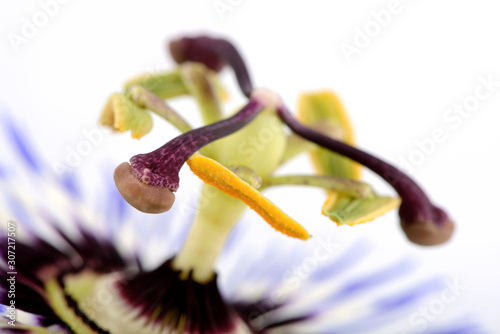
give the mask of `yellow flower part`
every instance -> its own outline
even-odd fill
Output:
[[[326,135],[345,142],[351,145],[355,145],[354,134],[352,128],[346,113],[338,97],[332,91],[321,91],[319,92],[302,94],[299,100],[299,112],[298,116],[301,122],[306,125],[312,127]],[[353,179],[360,179],[360,165],[338,154],[322,148],[317,148],[310,151],[310,156],[314,166],[318,173]]]
[[[43,328],[37,326],[33,326],[19,323],[20,322],[16,322],[15,326],[15,330],[19,332],[24,331],[23,333],[36,334],[65,334],[62,332],[55,332],[51,330],[50,332]],[[13,326],[9,325],[6,321],[5,323],[0,323],[0,330],[3,328],[7,328],[11,331]]]
[[[335,192],[331,192],[322,209],[322,213],[337,223],[338,226],[343,225],[349,225],[351,226],[371,221],[391,210],[399,207],[401,200],[398,198],[380,196],[373,194],[364,198],[356,198],[349,195]]]
[[[265,221],[278,231],[286,235],[303,240],[307,240],[310,236],[308,232],[300,225],[278,208],[273,203],[227,168],[215,161],[199,154],[194,154],[187,162],[192,171],[196,175],[206,183],[222,191],[232,197],[238,198],[259,214]]]
[[[132,138],[138,139],[150,132],[152,128],[153,124],[152,118],[146,110],[138,106],[123,94],[119,93],[114,93],[109,98],[101,114],[100,120],[100,124],[106,126],[111,127],[112,129],[123,133],[128,130],[131,130]]]
[[[95,332],[84,322],[80,316],[76,315],[72,308],[68,306],[67,302],[65,299],[64,292],[60,285],[58,284],[56,279],[52,279],[45,284],[45,290],[48,297],[50,301],[50,304],[57,315],[70,327],[73,332],[80,334],[95,334]]]
[[[353,130],[339,98],[333,92],[327,91],[302,94],[299,101],[299,119],[306,125],[312,127],[326,135],[351,145],[355,143]],[[364,223],[372,220],[399,206],[401,199],[397,198],[379,196],[375,193],[364,198],[357,198],[340,192],[328,192],[328,197],[321,212],[339,225],[354,225]],[[360,176],[360,165],[341,155],[322,148],[315,148],[309,153],[314,166],[318,173],[358,180]]]

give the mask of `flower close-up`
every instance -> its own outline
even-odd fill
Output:
[[[127,35],[127,39],[115,38],[77,59],[97,59],[86,70],[95,74],[93,83],[74,77],[85,90],[60,87],[56,94],[50,83],[40,86],[41,99],[63,107],[66,113],[19,112],[26,101],[12,104],[0,99],[0,333],[213,334],[329,334],[488,333],[480,311],[474,305],[475,283],[465,280],[447,265],[458,260],[451,251],[460,240],[464,214],[453,197],[438,189],[451,189],[472,196],[463,186],[465,176],[458,182],[436,168],[432,178],[422,176],[392,156],[397,138],[381,148],[366,142],[368,128],[375,141],[391,129],[404,134],[404,119],[350,113],[340,92],[342,83],[333,86],[312,84],[302,70],[323,59],[313,49],[303,52],[312,58],[290,66],[284,79],[272,56],[281,52],[285,63],[288,50],[276,43],[266,58],[232,36],[219,33],[182,31],[181,27],[158,42],[167,58],[153,70],[114,71],[113,60],[96,58],[122,42],[137,51],[135,57],[141,57],[141,43],[153,36]],[[418,153],[434,150],[445,132],[434,129],[430,139],[417,141]],[[85,119],[96,123],[78,124],[69,111],[85,109]],[[475,91],[492,91],[496,84],[490,75]],[[227,14],[232,4],[213,3],[218,16]],[[18,49],[24,42],[11,33],[8,40]],[[340,43],[344,55],[360,54]],[[61,144],[67,153],[64,159],[56,158]],[[41,7],[60,10],[62,5],[55,2]],[[477,277],[485,274],[478,261]],[[470,250],[463,248],[454,254],[467,254]],[[45,81],[44,69],[42,65],[39,79]],[[411,152],[410,164],[419,156]],[[134,57],[122,52],[125,61]]]

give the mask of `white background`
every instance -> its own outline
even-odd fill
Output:
[[[451,308],[472,309],[480,323],[492,333],[500,331],[499,309],[500,225],[499,198],[500,86],[455,127],[443,118],[447,110],[475,93],[480,76],[500,81],[499,5],[493,0],[461,1],[401,0],[398,13],[348,60],[340,49],[343,42],[353,45],[358,29],[364,29],[374,21],[372,14],[388,7],[391,1],[319,1],[285,2],[221,0],[232,9],[220,14],[211,1],[144,1],[138,2],[108,1],[104,2],[71,0],[61,5],[48,22],[16,49],[8,39],[13,34],[22,35],[25,18],[31,21],[43,9],[38,1],[3,2],[0,17],[0,106],[15,112],[39,144],[39,150],[49,162],[64,162],[69,150],[85,139],[80,131],[98,129],[96,120],[109,93],[119,90],[123,81],[139,73],[170,69],[173,65],[165,50],[166,40],[186,34],[206,32],[231,38],[247,58],[256,85],[268,87],[279,92],[290,106],[294,108],[299,92],[330,88],[340,95],[351,117],[360,146],[397,164],[403,159],[409,159],[419,148],[415,142],[430,138],[433,131],[440,127],[447,138],[414,167],[413,175],[440,205],[444,206],[456,221],[457,229],[453,240],[442,247],[422,248],[409,244],[399,228],[396,213],[391,213],[374,222],[353,228],[337,228],[318,213],[324,196],[322,192],[306,189],[275,191],[268,195],[296,220],[307,225],[312,234],[326,233],[349,240],[363,235],[373,239],[385,254],[410,253],[418,258],[424,270],[440,272],[467,285],[467,289]],[[107,134],[105,140],[83,159],[81,167],[109,156],[116,161],[124,161],[134,154],[151,150],[175,134],[174,129],[156,122],[158,129],[138,143],[128,136]],[[392,193],[378,178],[366,171],[365,178],[384,193]],[[180,101],[175,107],[185,110],[187,115],[194,114],[192,102]],[[230,71],[223,71],[222,76],[227,86],[234,87],[235,82]],[[307,159],[299,159],[288,170],[307,169]],[[235,106],[243,100],[236,88],[230,88]],[[183,184],[192,183],[190,173],[184,173]]]

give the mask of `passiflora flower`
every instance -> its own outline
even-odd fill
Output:
[[[342,281],[339,276],[367,256],[368,245],[360,243],[333,256],[335,246],[320,237],[317,248],[305,227],[285,213],[262,193],[270,187],[297,185],[320,187],[326,190],[327,198],[321,211],[339,225],[354,225],[369,221],[398,206],[403,229],[410,240],[425,245],[441,244],[450,237],[454,225],[444,211],[434,206],[416,183],[394,167],[354,147],[353,131],[339,99],[330,91],[303,94],[299,103],[299,121],[295,119],[277,93],[266,89],[255,89],[242,58],[232,44],[222,39],[198,37],[178,39],[168,46],[179,66],[173,71],[136,77],[125,84],[124,91],[112,94],[101,113],[100,123],[120,132],[131,131],[132,138],[141,138],[153,129],[151,111],[174,125],[182,134],[152,152],[136,155],[116,168],[114,174],[116,189],[103,186],[100,192],[108,204],[100,213],[86,206],[83,193],[72,178],[59,179],[48,176],[41,161],[12,121],[7,118],[5,134],[16,155],[24,162],[24,168],[11,168],[2,162],[0,169],[2,220],[12,222],[24,237],[15,241],[18,262],[8,263],[9,229],[2,241],[2,285],[13,275],[15,283],[15,299],[9,296],[9,285],[2,288],[3,320],[0,326],[5,333],[347,333],[375,332],[393,326],[403,310],[409,311],[424,295],[443,289],[443,281],[435,277],[403,285],[397,293],[356,301],[355,297],[412,272],[412,262],[405,259],[373,270],[364,276]],[[176,213],[175,193],[180,185],[179,170],[185,164],[204,182],[190,227],[175,221]],[[223,111],[221,102],[228,96],[215,73],[226,65],[233,68],[247,103],[228,118]],[[194,128],[164,100],[188,94],[197,101],[205,126]],[[300,153],[309,153],[318,174],[274,175],[278,168]],[[399,198],[380,195],[360,179],[361,165],[371,169],[395,188]],[[255,222],[237,225],[248,206],[278,232],[252,239]],[[152,266],[145,266],[143,248],[159,239],[162,251],[172,250]],[[462,318],[451,325],[425,324],[440,333],[473,331],[478,329]],[[289,270],[298,257],[313,264],[315,270]],[[139,232],[147,223],[159,223],[152,236]],[[233,265],[221,266],[221,277],[215,267],[225,259]],[[356,310],[345,315],[343,303]],[[144,245],[132,248],[129,238]],[[19,178],[30,187],[23,192]],[[164,231],[180,225],[178,232]],[[18,310],[15,317],[10,316],[12,309]]]

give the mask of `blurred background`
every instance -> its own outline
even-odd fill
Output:
[[[155,130],[140,141],[131,139],[129,133],[121,135],[111,133],[96,123],[108,95],[119,90],[125,80],[138,74],[170,70],[174,65],[166,50],[167,41],[180,36],[204,33],[227,38],[235,43],[246,59],[256,86],[277,90],[291,108],[295,108],[300,92],[330,88],[339,95],[352,120],[359,146],[403,168],[419,181],[435,201],[447,209],[456,222],[457,228],[453,239],[443,246],[424,248],[409,243],[400,229],[397,214],[392,212],[373,222],[354,227],[338,227],[319,213],[325,194],[320,190],[305,188],[285,188],[268,191],[268,196],[314,235],[330,236],[341,245],[349,245],[359,239],[369,240],[377,251],[372,267],[404,254],[420,263],[416,275],[439,275],[461,287],[455,299],[427,321],[432,322],[467,314],[491,333],[499,333],[500,282],[500,221],[498,210],[500,125],[500,56],[498,3],[491,0],[466,1],[396,0],[372,1],[320,1],[271,3],[263,0],[155,1],[128,2],[118,1],[3,1],[0,16],[0,110],[13,116],[36,143],[36,150],[52,167],[66,165],[71,173],[84,169],[90,181],[104,160],[113,163],[127,160],[134,154],[150,151],[178,133],[155,117]],[[226,68],[220,76],[232,96],[225,108],[228,112],[244,102],[231,72]],[[199,124],[194,102],[188,99],[177,99],[171,104],[195,124]],[[87,154],[73,157],[90,132],[102,134]],[[308,159],[302,156],[286,166],[284,172],[311,170]],[[379,178],[366,171],[363,178],[382,193],[394,194]],[[184,168],[179,192],[189,197],[190,185],[199,182]],[[408,319],[418,308],[401,317],[400,329],[410,333],[426,332],[411,326]],[[421,307],[430,307],[438,294],[421,300]],[[261,219],[249,212],[247,219]],[[265,223],[257,227],[269,232]]]

